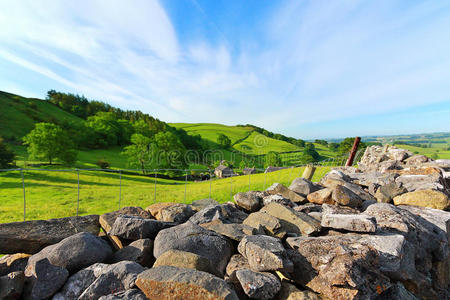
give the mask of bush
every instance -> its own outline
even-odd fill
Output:
[[[110,167],[110,163],[108,162],[104,159],[99,159],[98,161],[97,159],[96,165],[100,167],[98,168],[104,169],[108,169]]]
[[[15,155],[7,146],[3,141],[1,137],[0,140],[0,168],[6,168],[13,167],[14,163]]]

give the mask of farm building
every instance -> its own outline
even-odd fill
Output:
[[[220,165],[215,169],[214,173],[216,177],[220,178],[224,178],[233,176],[234,174],[232,169],[224,165]]]

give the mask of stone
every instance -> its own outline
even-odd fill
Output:
[[[186,222],[186,223],[160,231],[156,237],[154,244],[154,256],[157,258],[167,251],[172,250],[179,250],[193,253],[208,258],[213,266],[215,266],[222,275],[233,251],[231,243],[224,237],[212,231],[203,228],[190,222]]]
[[[157,258],[153,267],[166,266],[170,266],[182,268],[194,269],[200,271],[207,272],[216,276],[221,277],[221,275],[211,264],[210,260],[205,257],[189,252],[177,250],[170,250],[165,252]]]
[[[360,212],[359,210],[349,207],[345,206],[335,205],[323,204],[322,207],[322,213],[325,214],[359,214]]]
[[[324,227],[342,230],[357,232],[376,232],[376,221],[374,217],[367,216],[362,214],[357,215],[345,214],[322,214],[321,222],[321,226]]]
[[[239,242],[244,236],[249,235],[264,234],[264,230],[257,228],[252,227],[248,225],[242,224],[230,223],[232,224],[223,224],[220,220],[216,220],[209,223],[204,223],[199,226],[215,232],[231,239]]]
[[[47,258],[43,258],[43,259],[31,262],[32,266],[27,268],[25,274],[27,278],[22,297],[26,300],[31,299],[47,299],[56,293],[64,284],[68,278],[69,272],[64,268],[51,264]]]
[[[285,186],[279,183],[274,183],[273,185],[266,189],[266,192],[273,195],[278,194],[290,200],[295,203],[300,203],[305,202],[306,198],[297,193],[289,189]]]
[[[288,275],[297,283],[307,287],[313,291],[320,294],[326,298],[335,299],[371,299],[378,295],[377,291],[377,287],[381,286],[390,287],[390,280],[378,270],[378,259],[376,250],[363,243],[358,242],[359,237],[355,234],[347,234],[343,235],[318,237],[303,237],[287,238],[287,243],[293,250],[288,251],[290,258],[294,265],[293,272]]]
[[[337,185],[334,189],[332,193],[332,199],[336,205],[337,204],[352,207],[354,208],[361,207],[362,203],[362,199],[356,194],[346,187],[342,185]]]
[[[312,203],[307,203],[305,204],[296,206],[295,208],[293,209],[299,212],[305,213],[316,212],[322,212],[322,205],[320,205]]]
[[[322,218],[322,213],[320,212],[312,212],[308,213],[308,215],[316,220],[320,223]]]
[[[205,299],[230,300],[238,300],[236,293],[228,285],[224,280],[205,272],[190,269],[180,268],[169,266],[159,266],[161,267],[152,268],[139,274],[136,283],[140,290],[150,299],[157,299],[174,300],[178,299],[189,300]]]
[[[314,183],[307,179],[299,177],[299,178],[294,179],[289,187],[289,190],[293,191],[300,195],[304,197],[323,188],[323,187],[319,185]]]
[[[296,207],[297,205],[290,200],[286,198],[281,195],[277,194],[273,195],[268,195],[264,197],[263,197],[262,201],[264,206],[268,205],[269,203],[274,202],[290,207]]]
[[[291,271],[293,266],[291,261],[288,259],[286,251],[278,238],[262,235],[258,235],[256,236],[247,236],[242,239],[238,246],[238,250],[240,254],[247,259],[251,269],[255,271]]]
[[[412,155],[412,156],[406,159],[405,160],[405,164],[408,165],[414,165],[412,166],[419,165],[425,163],[429,161],[429,158],[423,155],[415,154],[417,155]]]
[[[79,271],[70,277],[60,291],[52,298],[55,300],[98,299],[103,296],[127,290],[136,287],[134,283],[137,277],[137,275],[145,270],[142,266],[134,262],[128,261],[122,261],[111,265],[101,263],[97,263]]]
[[[99,215],[91,215],[87,216],[73,217],[55,219],[7,223],[0,224],[0,253],[5,254],[25,253],[32,254],[36,253],[47,246],[57,243],[65,238],[80,232],[90,232],[96,236],[99,231]]]
[[[316,220],[308,215],[300,212],[298,212],[291,208],[282,205],[277,203],[272,202],[268,205],[262,208],[259,212],[264,212],[275,217],[280,220],[280,222],[285,230],[287,232],[298,235],[307,235],[319,233],[321,229],[320,223]]]
[[[281,281],[281,288],[279,292],[274,299],[275,300],[321,300],[322,298],[314,292],[307,290],[302,291],[300,290],[292,284],[289,283],[285,281]]]
[[[146,295],[137,289],[130,289],[128,290],[119,292],[105,296],[101,296],[98,300],[145,300],[149,299],[145,296]]]
[[[206,199],[201,199],[193,201],[191,204],[192,209],[197,212],[205,208],[210,205],[215,205],[213,206],[219,205],[219,202],[211,198],[204,198]]]
[[[256,212],[249,215],[243,222],[243,224],[251,227],[259,231],[259,228],[262,228],[264,232],[268,235],[280,238],[286,237],[286,229],[282,227],[281,223],[279,219],[265,212]]]
[[[141,239],[131,243],[127,246],[121,249],[114,253],[111,262],[116,263],[120,261],[132,261],[136,262],[145,267],[151,267],[154,261],[153,254],[153,241],[149,239]]]
[[[108,234],[119,237],[123,239],[133,240],[144,239],[154,239],[160,230],[164,229],[169,228],[176,225],[176,223],[160,221],[151,219],[145,219],[140,217],[128,216],[123,216],[117,217],[111,229]]]
[[[402,185],[408,192],[412,192],[418,190],[435,190],[443,192],[447,191],[446,190],[446,185],[445,180],[441,173],[435,173],[431,174],[407,174],[399,176],[396,178],[395,182]]]
[[[189,220],[192,223],[199,225],[203,223],[207,223],[211,222],[215,220],[219,220],[225,223],[241,223],[247,218],[248,214],[236,208],[234,204],[226,203],[228,204],[216,205],[211,205],[203,209],[192,216]]]
[[[19,299],[22,293],[24,282],[25,277],[23,271],[19,271],[15,272],[12,272],[4,276],[0,277],[0,299],[4,300],[8,300]]]
[[[25,274],[29,273],[33,273],[33,267],[36,262],[46,258],[52,265],[62,267],[66,269],[70,272],[75,272],[92,264],[98,262],[102,262],[108,259],[112,254],[112,250],[108,243],[96,236],[90,233],[82,232],[64,239],[58,243],[47,247],[43,249],[38,253],[31,256],[26,267]]]
[[[229,278],[230,281],[234,282],[238,282],[237,278],[236,277],[236,271],[243,269],[250,269],[250,266],[246,258],[240,254],[234,254],[231,258],[227,265],[226,270],[226,274]]]
[[[334,204],[334,202],[332,199],[332,197],[333,189],[329,188],[326,188],[319,190],[310,194],[307,196],[307,200],[312,203],[319,204],[323,204],[325,203],[330,204]]]
[[[262,200],[258,193],[253,191],[248,191],[250,192],[240,192],[234,195],[234,200],[238,206],[249,212],[254,212],[258,211],[261,207],[261,200]]]
[[[244,269],[236,271],[236,276],[240,283],[246,295],[253,299],[257,299],[266,300],[271,299],[277,294],[281,287],[281,284],[278,278],[274,275],[270,273],[264,272],[255,272],[251,270],[247,269]]]
[[[105,265],[100,274],[96,274],[94,273],[95,279],[81,294],[78,299],[81,300],[97,299],[103,296],[122,291],[135,287],[135,282],[138,275],[146,270],[146,269],[137,263],[128,261],[122,261],[115,264],[109,265]]]
[[[390,300],[394,299],[409,300],[420,300],[415,295],[411,293],[407,290],[405,288],[400,282],[397,283],[384,290],[380,287],[380,294],[373,300]]]
[[[195,213],[191,206],[181,203],[157,203],[147,207],[146,210],[150,212],[153,217],[157,220],[167,222],[183,223],[186,221]]]
[[[375,198],[376,198],[378,202],[389,203],[391,203],[393,198],[397,196],[407,192],[407,190],[403,187],[398,184],[398,183],[393,182],[386,185],[383,185],[379,187],[375,193]]]
[[[28,260],[31,255],[29,254],[19,253],[15,253],[17,254],[6,255],[2,257],[0,257],[0,276],[3,276],[13,272],[22,271],[24,271],[27,264]]]
[[[445,194],[439,191],[433,190],[415,190],[417,191],[407,193],[394,197],[393,201],[395,205],[412,205],[432,208],[437,209],[445,210],[450,208],[450,201],[449,197]]]
[[[101,226],[105,232],[109,232],[112,228],[113,225],[117,217],[125,215],[130,216],[140,217],[146,219],[152,218],[151,214],[145,210],[140,207],[124,207],[119,210],[104,214],[99,217],[99,221]],[[108,237],[111,241],[116,249],[119,249],[123,247],[122,240],[121,242],[120,238],[113,235],[108,235]]]

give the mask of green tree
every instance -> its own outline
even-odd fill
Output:
[[[231,139],[230,141],[229,137],[222,133],[221,133],[218,135],[217,142],[222,148],[229,148],[231,144]]]
[[[38,159],[42,159],[47,161],[51,164],[55,159],[59,159],[66,164],[71,165],[76,161],[77,153],[75,149],[73,149],[73,145],[66,132],[58,125],[50,123],[37,123],[31,132],[23,138],[24,143],[28,146],[27,150],[31,158]]]
[[[7,168],[12,167],[14,163],[15,155],[7,146],[3,141],[2,137],[1,139],[0,137],[0,168],[6,169]]]
[[[160,132],[155,135],[153,139],[154,148],[153,148],[156,152],[156,160],[155,162],[160,169],[169,169],[171,168],[182,169],[187,167],[186,163],[184,159],[184,155],[186,150],[184,146],[179,139],[174,133],[168,131],[166,132]]]
[[[143,174],[145,174],[145,170],[152,167],[151,163],[152,159],[151,139],[141,134],[136,133],[131,136],[131,145],[125,147],[122,153],[128,157],[129,166],[133,167],[140,168]]]
[[[347,137],[340,143],[338,149],[338,153],[341,155],[347,155],[351,150],[352,149],[355,138],[353,137]],[[366,147],[365,143],[361,142],[360,143],[357,149],[363,149]]]
[[[281,161],[280,155],[277,152],[271,151],[267,153],[265,159],[265,165],[266,167],[271,166],[281,166],[282,162]]]
[[[312,157],[314,161],[318,161],[320,159],[320,155],[319,154],[316,150],[314,144],[310,143],[307,143],[303,151],[303,156],[306,158]],[[309,162],[311,161],[307,161]]]

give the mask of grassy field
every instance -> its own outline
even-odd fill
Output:
[[[230,201],[235,193],[242,191],[255,190],[263,190],[275,182],[279,182],[289,185],[293,179],[302,174],[304,168],[292,168],[266,174],[247,175],[224,179],[214,179],[210,181],[196,182],[191,182],[157,179],[155,199],[155,182],[154,178],[133,175],[122,175],[121,184],[121,201],[120,206],[138,206],[145,207],[156,202],[176,202],[189,203],[198,199],[211,197],[221,202]],[[66,172],[46,171],[24,171],[26,207],[26,220],[63,217],[76,215],[78,190],[78,177],[75,171]],[[120,183],[119,174],[94,171],[80,171],[80,194],[79,215],[100,214],[115,210],[119,207],[119,199]],[[0,223],[18,221],[23,221],[23,192],[20,172],[0,172]],[[331,168],[327,167],[319,167],[312,181],[317,181]]]
[[[450,159],[450,150],[447,150],[450,145],[450,140],[448,144],[432,144],[432,148],[426,148],[409,145],[405,145],[401,144],[400,145],[396,145],[396,147],[407,149],[413,152],[414,153],[421,154],[432,158],[439,159]]]

